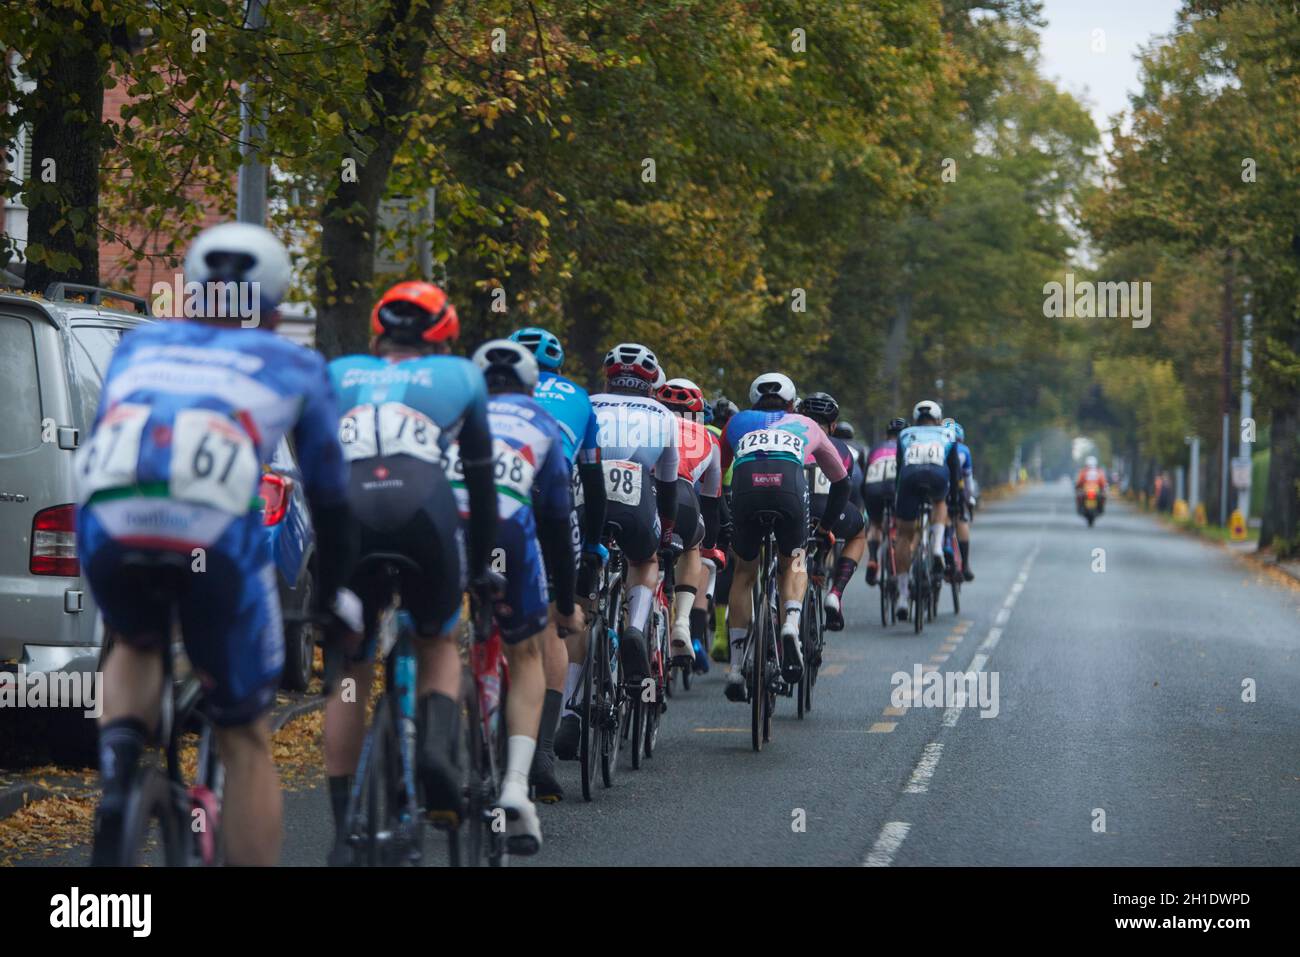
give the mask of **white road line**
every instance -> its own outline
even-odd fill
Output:
[[[863,862],[863,866],[872,867],[886,867],[890,866],[901,845],[906,837],[911,827],[910,823],[898,821],[892,821],[884,824],[878,838],[873,847]]]
[[[924,752],[913,771],[908,783],[904,789],[904,793],[914,794],[927,793],[929,782],[932,778],[937,767],[943,748],[941,743],[933,742],[926,745]]]
[[[977,650],[981,652],[990,652],[995,648],[1003,633],[1002,627],[991,627],[986,637]]]
[[[995,618],[995,623],[999,626],[1005,625],[1009,619],[1010,615],[1010,609],[1004,606],[997,614]]]

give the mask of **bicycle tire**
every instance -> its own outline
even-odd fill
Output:
[[[751,706],[751,729],[752,747],[755,752],[761,752],[764,739],[763,733],[764,723],[763,711],[766,700],[764,676],[767,654],[765,644],[768,629],[766,620],[770,613],[766,592],[761,593],[761,600],[754,603],[754,620],[751,627],[752,634],[749,651],[751,658],[750,688]]]
[[[597,700],[595,674],[600,655],[599,647],[600,635],[604,629],[603,617],[597,615],[588,633],[588,647],[582,675],[579,719],[581,728],[579,750],[582,792],[584,800],[590,802],[594,799],[595,781],[600,748],[600,717],[596,712]]]
[[[157,824],[165,867],[193,866],[196,857],[191,830],[187,816],[182,814],[177,804],[177,796],[171,780],[157,768],[148,767],[140,769],[123,813],[119,865],[127,867],[144,866],[143,860],[153,823]]]
[[[611,633],[618,634],[623,618],[623,582],[619,579],[611,591],[606,608],[611,617],[601,638],[601,665],[598,676],[602,690],[600,713],[602,737],[601,754],[602,783],[607,788],[612,787],[617,771],[618,756],[623,746],[623,733],[626,722],[627,698],[622,692],[621,683],[614,678],[615,652],[610,637]]]
[[[960,615],[960,595],[961,583],[954,577],[951,586],[954,608],[954,615]]]
[[[490,770],[483,765],[485,756],[482,721],[478,706],[477,690],[473,675],[469,668],[462,668],[461,692],[462,720],[465,730],[464,738],[466,759],[465,780],[465,818],[462,827],[452,831],[450,843],[455,844],[454,866],[479,867],[483,865],[490,815]],[[465,840],[461,842],[459,832],[462,828],[465,832]]]

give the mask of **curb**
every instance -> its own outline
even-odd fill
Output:
[[[4,820],[30,804],[55,796],[55,792],[34,783],[23,782],[0,789],[0,820]],[[324,697],[318,696],[291,705],[273,716],[271,726],[272,734],[276,733],[289,723],[299,717],[323,707]]]

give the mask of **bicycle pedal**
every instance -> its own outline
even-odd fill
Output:
[[[436,829],[442,831],[455,830],[459,828],[462,817],[461,812],[456,810],[434,809],[425,811],[425,819]]]

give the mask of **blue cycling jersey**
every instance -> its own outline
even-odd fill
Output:
[[[970,450],[966,444],[958,442],[957,449],[960,461],[961,472],[963,476],[969,476],[972,472],[973,468],[973,464]]]
[[[950,456],[956,454],[957,443],[955,434],[951,428],[939,425],[906,427],[899,435],[897,456],[899,463],[898,473],[915,468],[929,466],[948,467]]]
[[[533,397],[555,420],[562,436],[564,453],[570,463],[590,463],[599,461],[598,422],[586,390],[558,373],[544,372],[540,375]]]
[[[423,356],[394,362],[376,356],[356,355],[332,360],[329,367],[338,401],[339,437],[348,461],[403,453],[441,467],[444,455],[467,420],[486,413],[487,391],[481,372],[467,359],[451,356]]]
[[[562,432],[555,420],[534,398],[518,393],[501,393],[492,396],[487,407],[494,448],[494,477],[498,493],[499,513],[502,519],[515,517],[525,510],[567,522],[572,510],[570,463],[564,452]],[[457,475],[454,461],[448,468],[463,513],[468,511],[468,499],[462,475]]]
[[[176,320],[145,324],[124,335],[107,369],[92,435],[78,453],[79,502],[94,504],[107,534],[116,539],[171,548],[214,543],[237,517],[247,518],[255,509],[261,474],[285,432],[292,432],[307,493],[314,503],[331,506],[345,500],[347,479],[336,431],[337,420],[330,382],[321,356],[267,330]]]

